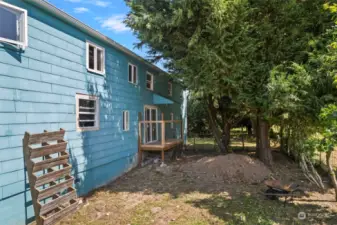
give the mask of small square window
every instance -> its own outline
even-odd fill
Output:
[[[152,90],[154,89],[154,77],[151,73],[147,73],[146,78],[146,85],[147,89]]]
[[[28,35],[27,14],[27,10],[20,8],[4,2],[0,0],[0,41],[18,45],[24,48],[28,46]]]
[[[99,98],[95,96],[85,95],[81,94],[77,94],[76,97],[76,104],[77,130],[80,131],[98,130],[99,128]]]
[[[90,42],[87,42],[87,70],[91,72],[96,73],[103,75],[105,75],[105,49],[101,47]]]
[[[134,65],[129,63],[128,66],[128,81],[133,84],[137,84],[138,79],[138,75],[137,66]]]
[[[123,131],[129,131],[129,111],[123,111]]]
[[[168,82],[168,95],[171,96],[172,96],[172,89],[173,87],[172,82]]]

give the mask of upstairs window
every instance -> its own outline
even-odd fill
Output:
[[[123,131],[129,131],[129,111],[123,111]]]
[[[168,95],[171,96],[172,96],[172,82],[168,82]]]
[[[28,35],[27,28],[28,30],[27,21],[27,12],[26,10],[1,1],[0,2],[0,41],[18,45],[24,48],[28,46]]]
[[[100,75],[105,75],[105,49],[101,47],[90,42],[87,42],[87,48],[86,46],[87,52],[87,67],[88,71],[95,73],[102,74]]]
[[[138,76],[137,66],[134,65],[129,63],[128,68],[128,81],[133,84],[137,84]]]
[[[76,97],[76,108],[77,126],[77,130],[82,131],[94,130],[98,130],[99,128],[99,98],[95,96],[85,95],[81,94],[77,94]]]
[[[154,81],[153,77],[154,78],[152,74],[151,73],[147,73],[146,78],[146,85],[147,89],[152,90],[154,89]]]

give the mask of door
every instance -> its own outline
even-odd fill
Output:
[[[154,123],[147,123],[145,126],[145,143],[154,142],[158,140],[157,136],[158,124]],[[157,121],[157,108],[148,106],[146,106],[144,112],[145,110],[145,121]]]

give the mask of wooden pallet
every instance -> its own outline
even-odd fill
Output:
[[[76,211],[79,204],[77,197],[76,190],[73,186],[74,182],[74,178],[71,174],[71,169],[72,167],[69,162],[69,154],[66,152],[67,142],[63,140],[65,132],[62,128],[60,131],[52,132],[46,132],[32,135],[26,132],[23,141],[23,147],[25,163],[27,169],[35,216],[37,225],[50,225],[54,224],[66,216]]]

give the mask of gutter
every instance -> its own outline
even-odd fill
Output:
[[[70,15],[59,9],[50,3],[44,0],[22,0],[24,1],[38,7],[39,8],[49,13],[50,13],[63,21],[71,25],[97,39],[121,51],[131,57],[144,63],[148,66],[156,71],[161,73],[168,74],[168,73],[151,63],[135,53],[116,42],[110,38],[95,30],[89,26],[83,23]]]

